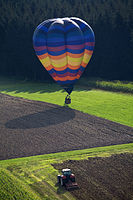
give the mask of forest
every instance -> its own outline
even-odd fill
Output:
[[[124,80],[133,81],[133,0],[57,0],[0,0],[0,76],[21,78],[31,80],[52,80],[47,72],[41,64],[35,54],[33,47],[32,39],[35,28],[43,21],[47,19],[62,17],[69,17],[73,16],[78,17],[86,21],[92,28],[95,34],[95,40],[96,38],[94,53],[90,62],[87,67],[83,76],[86,77],[97,77],[112,80]]]

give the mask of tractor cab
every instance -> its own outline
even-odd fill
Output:
[[[62,172],[63,175],[66,176],[70,176],[72,174],[71,170],[67,168],[68,169],[63,169]]]

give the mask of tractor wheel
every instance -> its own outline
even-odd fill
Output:
[[[75,177],[74,177],[70,180],[73,182],[75,182]]]
[[[64,184],[63,179],[61,177],[60,182],[61,186],[65,185]]]
[[[57,177],[57,181],[60,185],[60,181],[61,177],[59,174]]]

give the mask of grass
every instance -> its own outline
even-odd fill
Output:
[[[93,89],[89,90],[89,87],[83,84],[81,85],[77,85],[71,95],[72,101],[70,107],[74,109],[82,111],[82,112],[97,116],[126,125],[133,127],[133,111],[132,113],[133,105],[133,96],[132,94],[122,93]],[[61,87],[56,84],[46,83],[41,83],[16,81],[2,80],[4,81],[0,81],[0,92],[14,96],[22,97],[28,99],[47,102],[60,105],[62,106],[64,105],[64,101],[66,94],[61,88]]]
[[[115,81],[107,81],[100,79],[93,78],[88,80],[86,79],[82,79],[80,80],[80,84],[93,88],[98,89],[102,89],[104,90],[117,92],[132,93],[133,95],[133,82],[125,81],[113,80]]]
[[[128,144],[117,145],[102,147],[71,151],[51,154],[47,154],[43,155],[24,158],[13,159],[9,160],[0,161],[0,199],[22,199],[20,200],[41,199],[54,200],[58,199],[65,200],[70,200],[68,199],[74,200],[74,197],[67,191],[61,188],[57,184],[57,179],[58,171],[51,164],[56,163],[62,162],[69,159],[73,160],[77,160],[86,159],[89,157],[104,156],[109,156],[113,154],[124,153],[133,153],[133,143]]]
[[[30,187],[24,185],[22,181],[21,181],[10,173],[9,171],[5,169],[1,169],[0,172],[0,188],[1,186],[0,195],[0,199],[6,200],[9,199],[20,199],[35,200],[39,199],[35,193],[30,189]]]

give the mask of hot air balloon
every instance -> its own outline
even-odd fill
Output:
[[[74,17],[66,18],[62,18],[50,19],[45,21],[38,25],[34,32],[33,39],[33,46],[37,56],[42,64],[56,82],[64,88],[68,94],[66,98],[70,100],[70,95],[73,89],[75,82],[79,79],[86,67],[92,55],[94,47],[95,41],[94,33],[91,27],[84,21],[78,18]],[[71,101],[65,101],[69,103]]]

